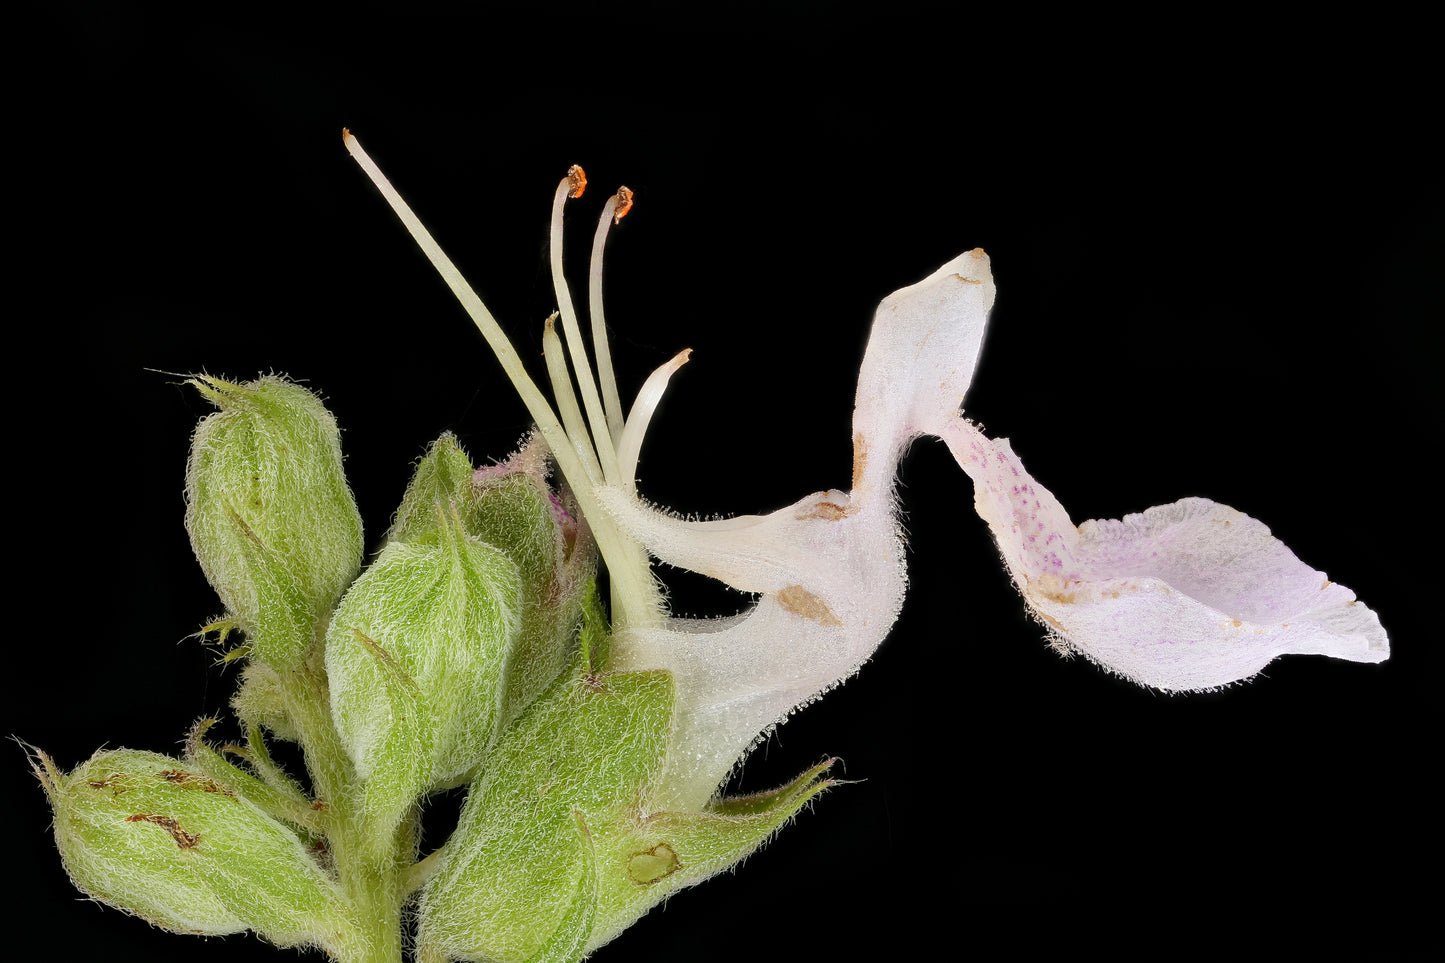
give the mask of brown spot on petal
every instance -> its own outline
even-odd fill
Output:
[[[1232,620],[1234,627],[1241,627],[1243,623],[1237,619]]]
[[[780,605],[791,613],[820,623],[825,626],[835,627],[843,625],[842,621],[832,612],[826,602],[800,585],[794,585],[783,589],[776,597]]]
[[[1064,627],[1058,620],[1046,613],[1035,609],[1035,613],[1043,620],[1058,630],[1061,634],[1064,633]]]
[[[1075,601],[1076,593],[1069,590],[1074,583],[1067,579],[1062,579],[1051,574],[1045,574],[1036,581],[1030,581],[1030,590],[1043,598],[1062,604],[1071,604]]]
[[[981,284],[984,282],[979,279],[974,279],[963,277],[962,275],[955,272],[952,276],[962,282],[974,284]]]
[[[178,848],[185,849],[193,848],[199,842],[199,834],[187,833],[180,828],[176,820],[172,817],[150,814],[136,814],[126,818],[125,822],[149,822],[160,826],[168,831],[177,844]]]
[[[980,247],[976,247],[969,252],[972,257],[976,259],[981,259],[987,256],[983,248]]]
[[[857,489],[860,485],[866,467],[868,454],[866,440],[861,432],[855,432],[854,441],[854,452],[853,467],[852,488]]]
[[[812,509],[797,516],[797,520],[815,519],[823,519],[829,521],[839,521],[848,517],[856,511],[856,506],[849,505],[845,506],[832,502],[825,501],[815,504]]]

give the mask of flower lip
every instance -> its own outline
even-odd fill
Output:
[[[1087,521],[1075,528],[1054,495],[1030,476],[1006,440],[989,440],[974,426],[957,416],[944,437],[958,462],[974,481],[976,507],[991,529],[1013,577],[1032,612],[1061,643],[1112,671],[1145,686],[1174,691],[1209,690],[1247,679],[1281,654],[1322,654],[1357,662],[1378,662],[1388,658],[1388,639],[1376,614],[1355,599],[1354,594],[1298,559],[1264,524],[1229,507],[1201,498],[1186,499],[1117,520]]]

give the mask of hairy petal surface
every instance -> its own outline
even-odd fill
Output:
[[[891,505],[860,506],[841,490],[818,493],[769,515],[690,523],[647,508],[619,488],[599,496],[623,530],[663,561],[710,575],[742,591],[762,593],[753,609],[727,620],[668,619],[662,626],[622,630],[613,641],[612,658],[617,669],[667,668],[677,687],[676,723],[665,774],[659,782],[659,808],[695,809],[706,803],[731,770],[772,727],[857,671],[883,641],[899,613],[907,579]]]
[[[1055,497],[1028,474],[1006,440],[991,440],[961,418],[955,418],[944,437],[959,463],[974,481],[976,510],[987,521],[1014,580],[1032,611],[1075,651],[1140,684],[1168,690],[1205,690],[1250,678],[1280,654],[1320,654],[1362,663],[1386,660],[1389,642],[1377,616],[1348,590],[1298,559],[1264,524],[1232,508],[1201,498],[1189,498],[1117,520],[1087,521],[1076,528]]]

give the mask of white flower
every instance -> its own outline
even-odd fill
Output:
[[[984,251],[967,252],[880,303],[859,378],[854,418],[853,490],[817,492],[771,514],[701,522],[679,519],[638,500],[633,477],[643,432],[671,373],[688,359],[685,351],[651,376],[626,420],[621,413],[601,313],[601,254],[615,208],[631,202],[626,188],[604,209],[593,250],[590,308],[600,391],[593,377],[561,268],[562,206],[586,184],[577,168],[559,186],[553,209],[553,274],[568,351],[583,401],[576,402],[560,341],[550,321],[544,343],[560,416],[553,413],[482,303],[349,134],[346,141],[482,330],[531,411],[595,532],[613,582],[613,669],[669,669],[678,688],[676,725],[658,800],[659,808],[696,809],[708,800],[732,768],[771,727],[856,671],[885,638],[900,610],[907,580],[893,493],[896,464],[910,441],[918,436],[940,436],[974,482],[978,512],[989,522],[1014,579],[1034,612],[1073,649],[1142,684],[1171,689],[1206,689],[1247,678],[1280,653],[1318,653],[1362,661],[1381,661],[1389,650],[1377,618],[1347,591],[1301,563],[1255,520],[1212,502],[1192,498],[1113,522],[1088,522],[1076,528],[1053,496],[1026,473],[1006,442],[988,439],[960,415],[996,290]],[[673,565],[697,571],[760,597],[751,610],[719,621],[668,618],[642,550]]]

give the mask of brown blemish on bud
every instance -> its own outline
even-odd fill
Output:
[[[587,179],[583,168],[579,165],[572,165],[567,172],[567,176],[569,183],[569,198],[580,198],[584,193],[587,183]]]
[[[128,787],[121,785],[113,785],[113,782],[121,778],[121,773],[116,772],[111,774],[104,779],[99,781],[92,781],[88,782],[89,787],[96,790],[111,789],[113,798],[117,797],[122,793],[127,791]]]
[[[981,259],[987,256],[983,248],[979,247],[976,247],[969,252],[971,257],[975,259]]]
[[[617,196],[618,204],[613,216],[613,221],[614,225],[629,213],[633,205],[633,191],[624,185],[618,188]]]
[[[812,509],[797,516],[797,520],[816,519],[823,519],[829,521],[840,521],[850,516],[858,509],[854,505],[843,506],[833,502],[825,501],[816,504]]]
[[[161,772],[161,776],[168,782],[187,788],[196,788],[206,792],[224,795],[235,799],[236,793],[228,787],[207,776],[176,769],[169,769]]]
[[[660,843],[650,849],[630,857],[627,864],[627,870],[630,878],[637,883],[652,884],[664,878],[682,867],[676,852],[671,846],[665,843]]]
[[[199,840],[199,834],[191,834],[182,830],[175,819],[171,817],[151,814],[136,814],[126,818],[125,822],[149,822],[160,826],[168,831],[180,849],[189,849],[196,846]]]
[[[798,584],[783,589],[776,597],[780,605],[792,614],[818,622],[824,626],[839,627],[843,625],[842,621],[833,613],[825,601]]]
[[[981,284],[984,282],[979,279],[973,279],[964,277],[956,272],[951,276],[964,283],[977,284]]]

